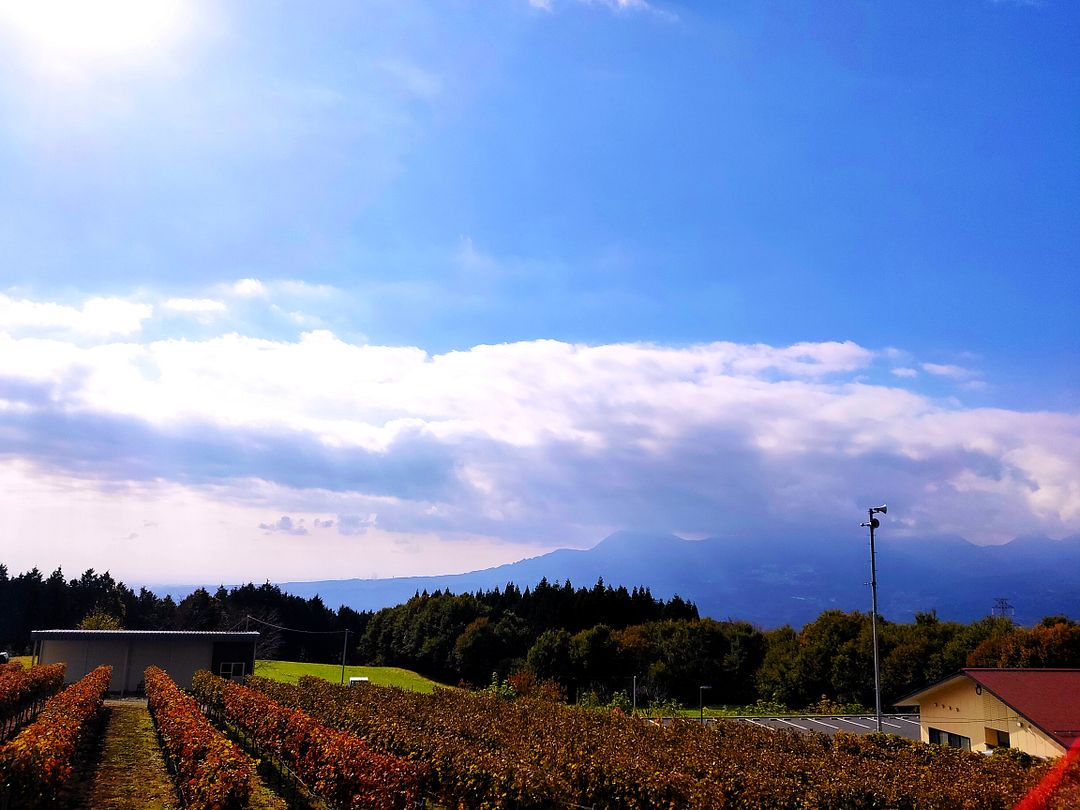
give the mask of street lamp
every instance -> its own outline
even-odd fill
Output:
[[[887,504],[876,507],[868,508],[868,522],[859,525],[869,528],[871,553],[872,622],[872,632],[875,698],[875,707],[877,731],[882,732],[882,718],[880,676],[877,630],[877,594],[876,571],[875,530],[881,525],[875,514],[887,514]]]
[[[703,692],[712,688],[710,685],[700,685],[699,688],[699,721],[702,725],[704,721],[703,706]]]

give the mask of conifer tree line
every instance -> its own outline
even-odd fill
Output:
[[[826,611],[805,627],[763,630],[743,621],[700,618],[696,606],[678,597],[658,599],[646,588],[610,587],[599,580],[591,589],[543,581],[523,591],[515,585],[469,594],[419,593],[403,604],[374,612],[328,608],[319,597],[298,598],[269,583],[196,591],[177,603],[141,587],[137,593],[106,573],[87,572],[68,581],[59,568],[46,578],[37,569],[12,577],[0,563],[0,648],[28,652],[31,630],[60,628],[111,629],[260,630],[259,658],[334,663],[341,661],[342,630],[349,629],[348,662],[409,668],[443,682],[483,685],[524,672],[533,681],[548,682],[571,700],[624,703],[636,676],[639,705],[672,700],[696,705],[703,684],[710,704],[745,705],[757,702],[799,709],[819,705],[868,706],[873,702],[870,616],[861,612]],[[942,620],[928,611],[909,623],[879,621],[883,692],[887,702],[968,666],[1080,666],[1080,624],[1065,616],[1049,616],[1032,628],[1017,627],[1008,618],[990,617],[967,624]],[[281,631],[268,625],[309,632]]]
[[[257,652],[258,657],[317,662],[341,661],[342,635],[328,632],[348,629],[358,639],[371,615],[344,607],[332,611],[317,597],[306,599],[290,595],[270,583],[259,585],[249,584],[229,589],[219,586],[213,593],[201,587],[178,602],[168,595],[160,597],[143,586],[136,592],[107,573],[98,574],[91,568],[76,579],[67,580],[59,567],[45,578],[37,568],[14,577],[0,563],[0,648],[29,653],[33,629],[219,630],[257,630],[262,634]],[[269,625],[309,631],[305,633],[280,632]]]

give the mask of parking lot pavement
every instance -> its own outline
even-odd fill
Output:
[[[731,717],[726,719],[749,723],[761,727],[773,729],[786,729],[809,733],[818,732],[833,735],[840,731],[857,734],[867,734],[876,731],[876,715],[858,715],[826,716],[816,715],[811,716],[759,717]],[[918,715],[904,714],[888,714],[882,716],[883,731],[913,740],[920,740],[920,728]]]

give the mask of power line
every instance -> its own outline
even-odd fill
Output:
[[[277,625],[249,615],[245,615],[243,620],[237,623],[234,627],[238,626],[243,622],[247,620],[258,622],[260,624],[282,631],[306,634],[314,634],[318,635],[354,632],[347,628],[339,630],[327,631],[314,631],[291,628]]]
[[[254,621],[267,627],[286,632],[290,632],[313,635],[327,635],[339,633],[344,633],[341,655],[341,682],[344,686],[348,639],[351,630],[347,628],[341,630],[327,631],[314,631],[289,628],[271,623],[247,614],[243,617],[245,622],[250,621]]]

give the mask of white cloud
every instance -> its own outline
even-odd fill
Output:
[[[0,294],[0,329],[11,331],[29,330],[63,331],[91,337],[125,336],[141,331],[143,321],[153,316],[153,308],[150,304],[135,303],[119,298],[94,297],[89,299],[78,307],[49,302],[40,302],[23,299],[16,299]]]
[[[891,373],[895,376],[902,378],[912,379],[918,377],[918,372],[916,369],[908,367],[898,367],[891,369]]]
[[[213,299],[171,298],[165,302],[164,306],[173,311],[185,313],[213,313],[224,312],[228,309],[224,302]]]
[[[327,299],[343,295],[342,290],[331,285],[323,284],[315,284],[299,280],[283,280],[269,285],[270,291],[275,294],[280,294],[290,297],[296,297],[314,299]]]
[[[364,532],[321,530],[301,539],[289,533],[259,529],[271,504],[299,503],[296,493],[255,480],[237,483],[261,502],[251,503],[222,498],[220,489],[191,487],[169,482],[102,482],[42,471],[22,461],[0,460],[0,510],[5,515],[4,536],[24,540],[5,545],[3,562],[15,573],[36,566],[48,572],[61,565],[66,573],[108,568],[117,578],[158,583],[275,581],[313,579],[342,575],[368,577],[462,572],[511,562],[523,554],[534,555],[550,550],[550,546],[509,545],[492,536],[381,531],[366,515],[358,519]],[[325,513],[293,511],[293,524],[313,525]],[[332,497],[351,504],[356,500],[331,493],[308,492],[309,501]],[[422,556],[411,551],[417,546],[425,550]]]
[[[235,296],[246,298],[265,297],[267,293],[266,287],[260,280],[253,278],[246,278],[237,281],[231,285],[230,290]]]
[[[245,299],[267,299],[271,300],[294,299],[302,299],[310,301],[325,301],[342,298],[346,294],[340,289],[329,284],[314,283],[293,279],[266,281],[254,278],[245,278],[227,285],[218,285],[217,291],[225,295]]]
[[[645,11],[658,18],[671,22],[679,19],[678,15],[670,10],[662,9],[647,0],[576,0],[588,5],[603,6],[616,12],[637,11]]]
[[[282,533],[294,536],[307,536],[309,533],[303,518],[295,521],[289,516],[282,516],[278,520],[271,523],[260,523],[258,528],[269,533]]]
[[[317,329],[324,326],[322,319],[318,316],[309,314],[301,311],[289,311],[284,309],[276,304],[272,304],[269,309],[275,314],[283,318],[296,327],[307,329]]]
[[[669,11],[661,10],[646,0],[573,0],[573,2],[583,5],[604,7],[615,12],[635,11],[648,11],[668,19],[677,19],[677,15]],[[530,6],[545,11],[552,11],[554,6],[554,0],[528,0]]]
[[[802,531],[834,525],[875,499],[895,503],[910,533],[958,532],[977,541],[999,541],[1030,531],[1062,534],[1080,530],[1080,415],[968,407],[905,390],[906,372],[891,386],[865,383],[866,370],[891,359],[851,342],[802,343],[784,347],[720,342],[680,347],[633,343],[589,346],[542,339],[431,355],[420,348],[360,345],[320,329],[291,340],[270,340],[233,334],[198,340],[117,341],[88,346],[61,339],[0,334],[0,431],[7,453],[32,469],[123,489],[175,486],[244,513],[243,531],[310,532],[304,543],[323,543],[326,535],[354,538],[479,538],[536,546],[549,542],[584,544],[619,526],[650,527],[709,534],[733,525],[765,535],[796,515]],[[140,513],[138,525],[109,532],[119,538],[158,516]],[[211,510],[184,518],[201,524],[216,512]],[[336,532],[315,523],[336,515]]]
[[[498,272],[500,268],[499,262],[491,256],[477,249],[471,237],[467,236],[462,236],[459,241],[459,245],[455,258],[459,266],[467,272],[481,274],[489,274]]]
[[[958,365],[929,363],[922,363],[921,368],[928,373],[937,376],[943,377],[954,380],[968,380],[979,375],[973,370]]]
[[[193,317],[201,322],[206,323],[227,312],[228,308],[224,302],[215,299],[171,298],[164,302],[163,307],[168,311]]]

